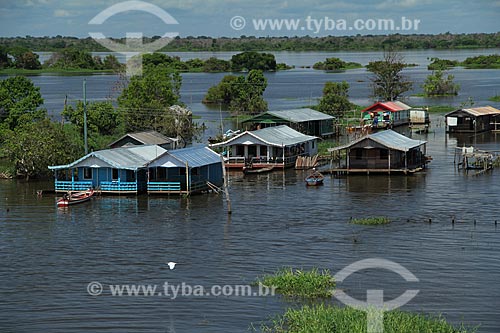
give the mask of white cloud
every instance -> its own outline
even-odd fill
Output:
[[[54,11],[54,17],[69,17],[73,16],[69,11],[62,9],[57,9],[55,10]]]

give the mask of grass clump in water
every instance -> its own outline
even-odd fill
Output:
[[[383,225],[388,224],[392,221],[387,217],[369,217],[367,218],[351,219],[350,223],[361,225]]]
[[[286,296],[292,296],[309,298],[326,297],[330,297],[333,295],[335,286],[335,279],[328,270],[319,270],[316,268],[308,271],[289,268],[283,268],[271,275],[266,275],[257,279],[257,283],[270,287],[274,287],[276,292]]]
[[[366,312],[348,307],[340,307],[320,304],[315,306],[310,306],[306,305],[301,308],[297,309],[290,308],[281,316],[274,320],[268,325],[264,325],[260,328],[263,332],[276,333],[366,333],[367,327],[367,319]],[[472,333],[476,330],[468,330],[462,325],[455,327],[447,322],[444,318],[419,314],[415,314],[399,311],[384,312],[384,333],[416,333],[420,332],[447,333]]]
[[[489,98],[488,100],[491,101],[496,102],[500,102],[500,95],[496,95],[494,96]]]

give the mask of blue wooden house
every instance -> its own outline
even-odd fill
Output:
[[[142,145],[136,146],[108,149],[89,153],[85,156],[67,165],[52,166],[48,167],[55,172],[55,191],[60,192],[85,190],[92,187],[100,189],[102,193],[129,194],[136,194],[147,190],[147,164],[159,156],[165,153],[165,149],[157,145]]]
[[[152,161],[148,165],[148,176],[147,189],[149,194],[190,194],[205,191],[215,187],[221,187],[223,183],[223,164],[221,156],[206,146],[193,147],[168,151]]]

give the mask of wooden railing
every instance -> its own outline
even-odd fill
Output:
[[[196,192],[201,191],[209,188],[208,187],[206,180],[202,181],[194,182],[191,183],[191,192]]]
[[[245,158],[243,157],[229,157],[229,159],[225,161],[225,163],[230,164],[244,164],[245,162]]]
[[[137,186],[137,182],[128,182],[108,181],[101,181],[99,185],[101,191],[125,192],[126,191],[128,192],[133,191],[137,191],[138,187]]]
[[[147,188],[148,192],[180,192],[181,190],[181,183],[179,182],[148,182]]]
[[[66,181],[56,180],[55,183],[55,190],[58,191],[83,191],[92,188],[93,184],[92,181]]]

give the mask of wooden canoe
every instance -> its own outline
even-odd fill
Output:
[[[243,172],[246,174],[254,174],[270,172],[275,168],[272,166],[268,167],[258,168],[249,168],[247,167],[243,168]]]
[[[57,206],[60,207],[65,207],[85,202],[91,199],[94,194],[94,190],[90,189],[86,191],[76,192],[69,192],[57,201]]]
[[[309,186],[316,186],[323,185],[324,177],[321,173],[317,172],[315,172],[305,178],[306,185]]]

